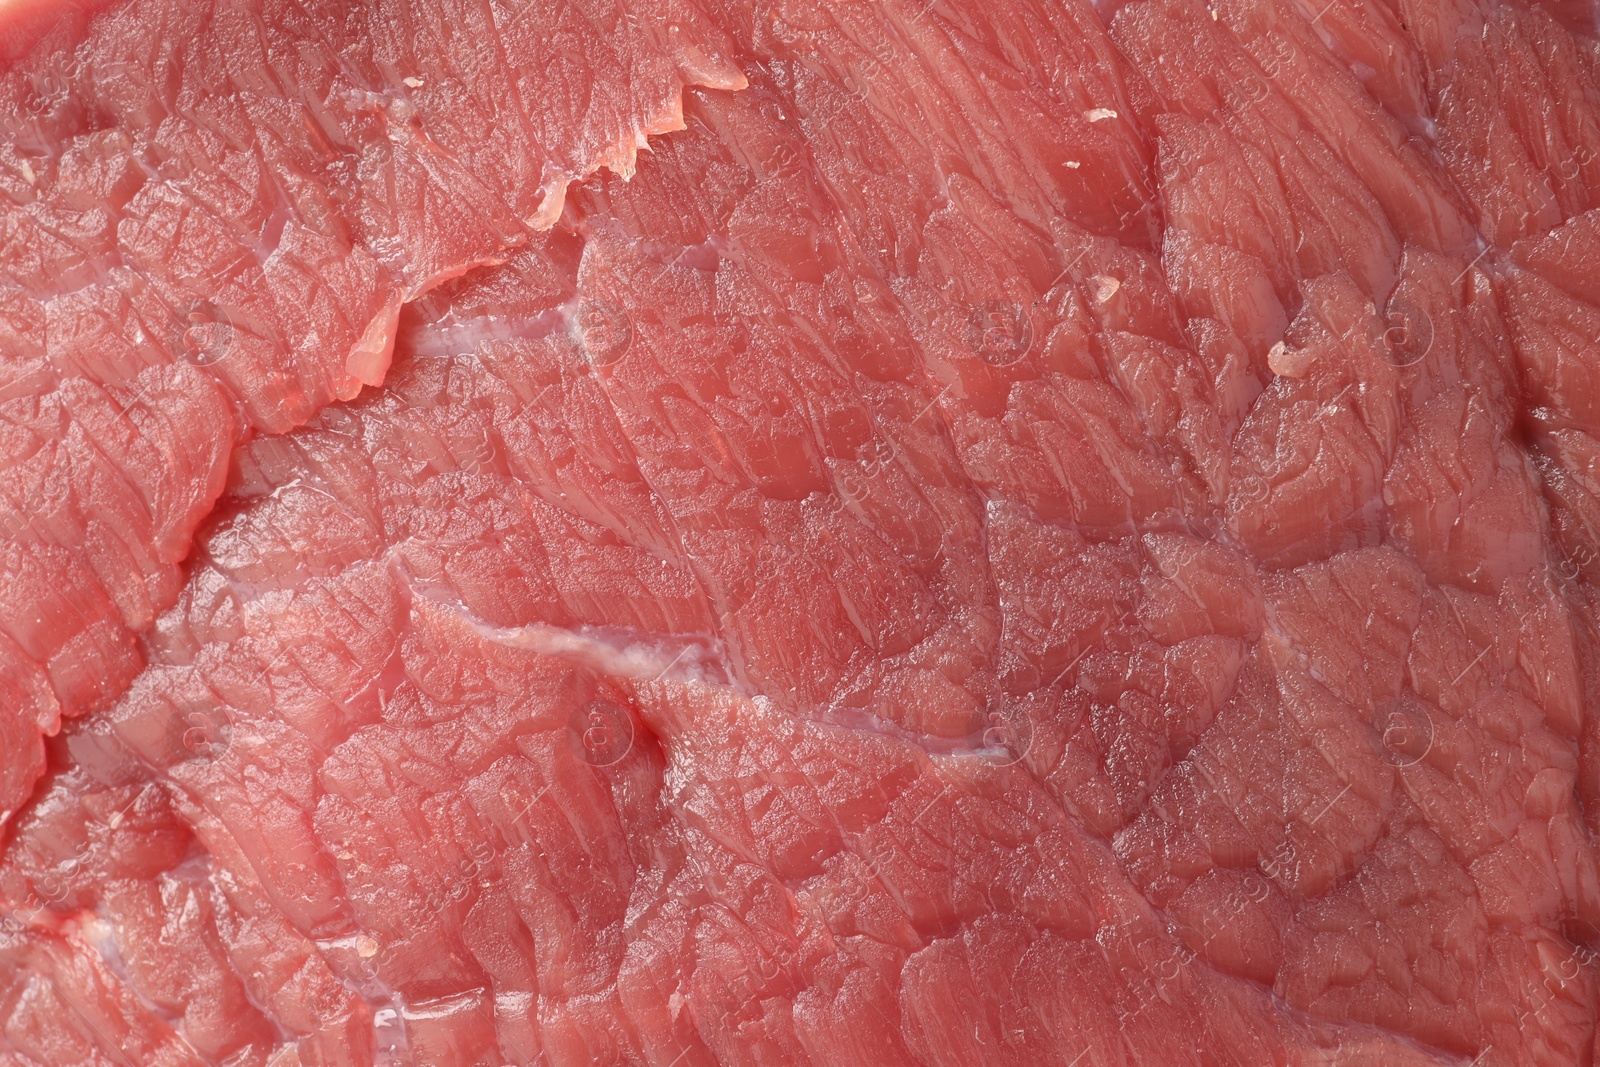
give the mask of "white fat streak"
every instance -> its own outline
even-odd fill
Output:
[[[705,662],[718,656],[717,648],[702,638],[655,635],[630,640],[588,628],[570,629],[539,622],[513,627],[501,627],[476,616],[460,601],[419,584],[392,554],[388,565],[398,570],[415,598],[451,615],[485,640],[504,646],[572,659],[608,676],[649,681],[667,679],[697,684],[706,681]]]
[[[482,990],[474,989],[454,996],[417,1005],[408,1004],[403,1007],[402,1014],[407,1020],[424,1020],[445,1019],[460,1014],[464,1011],[475,1010],[482,999]]]
[[[511,628],[495,626],[457,612],[480,636],[495,643],[547,655],[573,658],[606,675],[641,680],[655,680],[670,676],[683,681],[698,681],[704,679],[699,663],[703,652],[700,642],[666,638],[618,643],[596,635],[540,623]]]

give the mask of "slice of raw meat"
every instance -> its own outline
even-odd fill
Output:
[[[230,448],[249,431],[280,432],[384,377],[400,306],[443,279],[503,258],[559,215],[567,183],[604,166],[627,174],[643,137],[678,127],[683,85],[740,86],[723,37],[696,8],[678,1],[584,11],[533,1],[508,11],[467,4],[418,10],[306,8],[291,3],[192,5],[157,2],[118,4],[86,25],[64,11],[52,29],[45,10],[0,11],[0,29],[42,38],[1,75],[0,338],[5,431],[0,463],[6,542],[0,609],[1,714],[0,823],[23,801],[43,765],[36,732],[57,730],[60,718],[105,706],[133,677],[143,661],[136,637],[174,598],[191,533],[222,489]],[[492,36],[497,52],[488,62],[479,45]]]
[[[0,861],[0,1052],[19,1063],[442,1064],[1590,1064],[1595,1054],[1595,592],[1600,567],[1591,370],[1600,318],[1594,222],[1595,46],[1567,8],[1278,3],[814,3],[710,4],[702,32],[745,72],[684,96],[683,131],[655,139],[630,180],[602,171],[571,187],[542,235],[527,221],[458,277],[406,283],[383,387],[317,401],[289,426],[253,422],[186,563],[181,591],[137,646],[145,668],[105,706],[65,726]],[[522,147],[428,130],[473,179],[527,164]],[[380,51],[384,8],[357,8],[342,39]],[[490,86],[526,71],[502,50],[459,83]],[[416,240],[497,233],[411,215]],[[633,32],[673,39],[677,15],[643,14]],[[194,35],[229,57],[241,46],[215,29]]]

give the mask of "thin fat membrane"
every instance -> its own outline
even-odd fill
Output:
[[[554,227],[500,264],[446,281],[406,306],[385,385],[239,448],[176,600],[141,644],[148,665],[112,707],[69,725],[0,865],[7,900],[5,1037],[26,1063],[121,1053],[139,1062],[586,1063],[1586,1063],[1594,1056],[1594,777],[1587,701],[1595,652],[1588,370],[1593,47],[1566,11],[1199,5],[1146,1],[1122,6],[907,4],[714,8],[750,86],[687,95],[682,132],[657,139],[630,182],[602,172],[570,190]],[[1360,25],[1381,25],[1407,63],[1379,73],[1357,55]],[[1527,174],[1543,174],[1551,194],[1529,209]]]

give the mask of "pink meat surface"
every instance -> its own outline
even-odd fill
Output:
[[[1587,0],[993,0],[448,0],[0,2],[0,1067],[649,1066],[654,1067],[1593,1066],[1600,980],[1600,19]]]

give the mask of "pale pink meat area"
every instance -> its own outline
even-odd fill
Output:
[[[349,3],[131,1],[0,8],[0,392],[0,1065],[698,1066],[1594,1065],[1600,954],[1600,169],[1600,43],[1592,4],[1413,0],[997,0]]]

